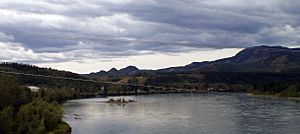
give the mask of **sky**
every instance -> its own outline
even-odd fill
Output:
[[[36,65],[43,67],[48,67],[80,73],[96,72],[100,70],[108,70],[113,67],[119,69],[131,65],[144,69],[156,69],[174,66],[182,66],[195,61],[209,61],[221,58],[233,56],[244,48],[253,46],[264,45],[295,47],[300,45],[300,0],[173,0],[169,1],[165,0],[25,0],[0,0],[0,62],[17,62]]]

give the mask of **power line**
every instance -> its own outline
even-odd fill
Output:
[[[100,83],[104,84],[119,85],[130,86],[139,87],[156,88],[166,88],[164,87],[152,86],[148,86],[132,84],[126,84],[115,82],[107,82],[94,80],[86,79],[71,78],[66,77],[54,76],[45,75],[33,74],[17,72],[1,71],[0,72],[0,73],[7,74],[21,75],[26,76],[40,77],[45,78],[49,78],[58,79],[69,80],[76,81],[89,82]]]

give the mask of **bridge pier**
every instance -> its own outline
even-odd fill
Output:
[[[102,92],[102,96],[105,97],[107,96],[107,92],[108,86],[107,84],[103,84],[101,88]]]
[[[138,88],[134,86],[133,86],[135,93],[135,95],[138,95]]]
[[[123,93],[125,95],[127,95],[127,87],[124,85],[122,85]]]

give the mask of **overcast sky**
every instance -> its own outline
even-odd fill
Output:
[[[95,72],[101,70],[107,70],[113,67],[121,68],[131,64],[143,69],[156,69],[166,67],[184,65],[194,61],[213,60],[234,55],[242,48],[259,45],[279,45],[291,47],[300,46],[300,0],[21,0],[0,0],[0,60],[2,61],[26,63],[83,73]]]

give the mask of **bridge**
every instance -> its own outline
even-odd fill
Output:
[[[58,79],[65,80],[77,81],[86,82],[98,83],[100,91],[100,95],[102,96],[115,95],[130,95],[149,94],[157,94],[176,93],[185,93],[202,92],[206,92],[206,90],[187,89],[179,88],[166,87],[158,86],[145,85],[131,84],[126,84],[118,82],[114,82],[102,81],[90,79],[81,79],[64,77],[56,76],[43,75],[35,74],[24,73],[18,72],[0,71],[0,73],[5,74],[17,75],[28,76],[44,78]],[[117,85],[122,87],[122,90],[117,93],[108,93],[108,87],[112,85]]]

